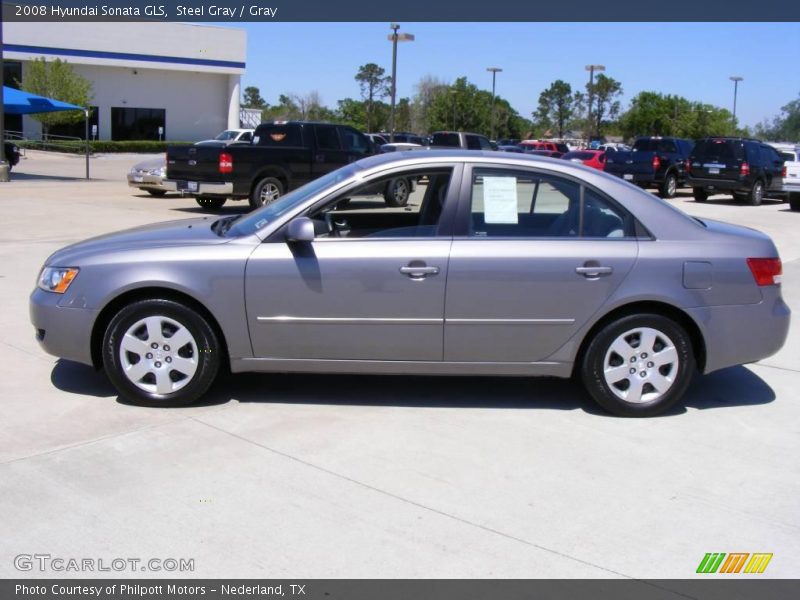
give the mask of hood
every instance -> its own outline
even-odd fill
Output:
[[[190,246],[228,243],[230,239],[217,236],[211,229],[211,225],[218,219],[214,217],[198,217],[198,218],[179,220],[147,225],[91,238],[66,247],[56,252],[47,259],[45,266],[80,266],[82,260],[95,255],[106,255],[112,252],[149,249],[163,247]]]

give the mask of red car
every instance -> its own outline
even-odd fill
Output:
[[[546,141],[530,140],[524,140],[519,143],[526,151],[533,150],[542,150],[565,153],[569,152],[569,149],[567,145],[563,143]]]
[[[582,163],[585,165],[601,170],[605,170],[606,160],[606,154],[604,151],[592,150],[580,150],[566,153],[561,157],[564,159]]]

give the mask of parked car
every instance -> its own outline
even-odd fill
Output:
[[[782,177],[782,191],[785,193],[790,204],[791,210],[800,210],[800,147],[779,149],[784,162]]]
[[[566,143],[549,141],[529,140],[524,140],[519,143],[523,148],[537,150],[544,150],[563,153],[562,154],[570,153],[570,150]]]
[[[212,139],[199,141],[194,145],[226,146],[235,143],[251,143],[254,130],[252,129],[230,129],[222,132]]]
[[[502,138],[497,140],[498,146],[518,146],[522,140],[516,138]]]
[[[375,147],[379,147],[389,143],[388,137],[384,137],[384,134],[374,133],[367,133],[363,135],[365,135],[369,140],[375,144]]]
[[[424,146],[419,144],[409,143],[389,143],[381,145],[379,149],[381,153],[403,151],[419,150],[427,148]]]
[[[152,196],[163,197],[171,190],[164,186],[164,179],[166,175],[166,161],[163,155],[159,157],[140,162],[133,166],[127,174],[128,186],[147,192]]]
[[[167,177],[164,184],[167,188],[193,196],[201,207],[208,210],[218,209],[230,198],[236,200],[247,199],[253,209],[275,201],[285,193],[349,163],[377,152],[375,146],[361,133],[349,126],[303,121],[276,121],[259,125],[256,129],[251,144],[227,146],[223,148],[206,146],[168,146],[167,151]],[[402,206],[407,200],[388,187],[385,191],[386,201],[396,206]],[[399,186],[408,191],[411,185]]]
[[[224,366],[232,371],[531,376],[578,377],[598,404],[620,416],[658,415],[680,401],[696,370],[705,373],[766,358],[781,349],[788,331],[790,312],[780,293],[781,260],[771,238],[753,229],[691,217],[618,178],[571,163],[508,153],[447,150],[377,155],[340,168],[247,215],[173,221],[107,235],[63,248],[47,258],[30,299],[30,315],[40,346],[55,356],[103,368],[122,397],[144,405],[188,404],[202,397]],[[402,211],[350,201],[397,178],[420,180],[418,200]]]
[[[607,154],[605,171],[643,187],[658,187],[659,195],[664,198],[673,198],[679,186],[685,185],[686,177],[686,165],[694,144],[688,140],[672,137],[640,137],[634,143],[632,151],[617,151]]]
[[[783,192],[783,172],[784,160],[775,148],[757,139],[726,137],[708,137],[697,142],[689,159],[689,170],[688,183],[693,189],[695,201],[704,202],[711,193],[730,192],[735,199],[745,201],[752,205],[760,205],[765,196],[778,195]]]
[[[452,131],[439,131],[433,133],[431,137],[431,146],[437,148],[458,148],[474,150],[494,150],[490,140],[485,136],[473,133]]]
[[[606,162],[606,153],[598,150],[579,150],[566,153],[560,158],[567,160],[583,164],[599,170],[604,170]]]
[[[562,158],[564,155],[564,153],[556,151],[548,150],[538,150],[528,146],[526,147],[522,147],[524,153],[534,155],[541,156],[545,156],[553,158]]]
[[[405,132],[395,132],[394,137],[394,142],[390,142],[391,136],[390,132],[380,132],[382,137],[387,140],[387,143],[410,143],[420,145],[426,145],[426,139],[422,136],[413,133]]]
[[[15,166],[17,165],[20,159],[20,150],[18,146],[10,142],[4,142],[4,149],[5,159],[8,164],[9,172]]]
[[[518,153],[523,153],[524,151],[522,147],[518,145],[498,145],[497,150],[502,151]]]
[[[598,150],[603,151],[610,153],[621,151],[631,151],[632,147],[625,144],[619,143],[607,143],[605,144],[600,144],[597,148]]]

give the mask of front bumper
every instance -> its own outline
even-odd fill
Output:
[[[762,288],[763,300],[757,304],[715,306],[686,309],[701,329],[705,340],[706,355],[704,374],[727,367],[755,362],[768,357],[779,351],[786,341],[789,329],[791,312],[781,296],[779,286],[766,286]]]
[[[163,177],[149,174],[137,173],[128,173],[127,177],[128,185],[134,188],[146,190],[168,191],[163,184]]]
[[[214,196],[229,197],[233,195],[233,182],[195,182],[183,180],[173,180],[165,179],[163,182],[164,189],[194,196]]]
[[[31,321],[35,329],[36,337],[44,351],[52,355],[92,366],[91,345],[91,333],[99,311],[87,309],[60,306],[59,302],[63,300],[65,296],[36,288],[30,297],[29,309]]]

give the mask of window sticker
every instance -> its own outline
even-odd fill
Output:
[[[518,224],[517,187],[517,179],[513,177],[493,177],[483,176],[484,222],[488,224]]]

